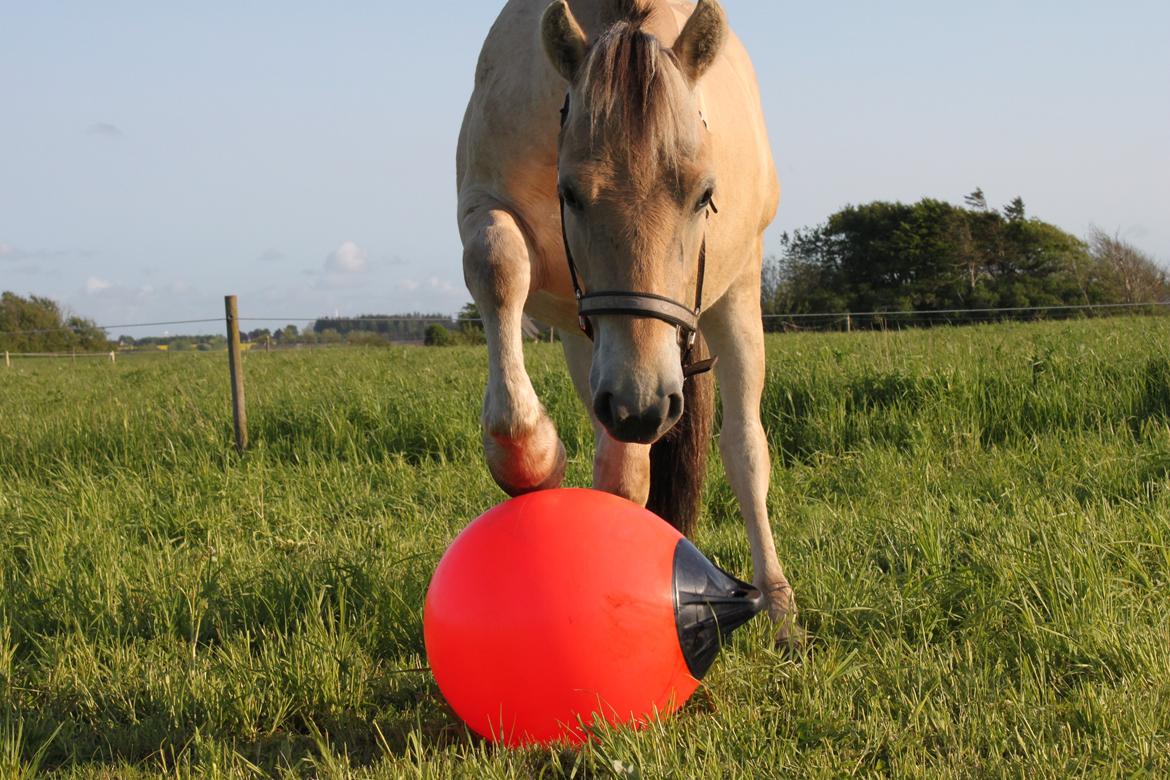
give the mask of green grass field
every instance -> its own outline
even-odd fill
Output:
[[[446,544],[467,522],[502,498],[482,464],[477,425],[486,365],[482,349],[346,349],[249,355],[245,358],[252,451],[242,459],[232,452],[225,356],[221,353],[89,362],[17,362],[0,377],[0,775],[92,778],[304,776],[341,777],[512,777],[1029,776],[1166,776],[1170,762],[1170,320],[1139,318],[905,332],[771,337],[764,417],[774,456],[770,502],[777,543],[814,640],[798,658],[772,651],[762,620],[737,633],[698,693],[678,716],[641,732],[610,731],[580,752],[498,750],[470,736],[446,709],[426,670],[420,615],[427,580]],[[533,345],[528,368],[570,451],[569,484],[587,485],[593,443],[556,346]],[[698,545],[723,567],[747,576],[750,561],[734,498],[714,458]]]

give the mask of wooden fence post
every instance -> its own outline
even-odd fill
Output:
[[[852,323],[851,314],[847,314],[845,319],[846,331],[848,333],[852,331]]]
[[[116,352],[112,350],[109,354],[109,355],[111,362],[112,363],[116,363]]]
[[[5,362],[6,368],[10,368],[11,366],[9,351],[5,350]]]
[[[237,297],[229,294],[225,299],[226,324],[228,339],[228,352],[232,394],[234,433],[237,451],[243,453],[247,448],[248,443],[243,376],[238,316]]]

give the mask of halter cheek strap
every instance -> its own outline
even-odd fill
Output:
[[[704,283],[706,258],[706,235],[700,245],[695,302],[693,308],[668,297],[652,293],[624,291],[604,291],[584,293],[568,239],[565,218],[565,200],[560,196],[560,212],[563,244],[574,292],[578,305],[579,324],[583,333],[592,340],[594,332],[590,316],[615,315],[657,319],[676,327],[684,378],[711,371],[717,361],[717,356],[699,361],[693,360],[698,331],[698,323],[702,310],[702,295]],[[567,120],[570,99],[568,94],[560,113],[562,130]],[[719,211],[712,202],[706,216]]]

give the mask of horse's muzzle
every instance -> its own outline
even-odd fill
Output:
[[[594,398],[594,412],[598,419],[614,439],[628,443],[651,444],[672,428],[683,415],[683,395],[678,392],[659,397],[656,401],[641,409],[633,409],[609,391],[599,391]]]

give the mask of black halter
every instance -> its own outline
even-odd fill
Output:
[[[578,304],[579,324],[582,331],[591,341],[594,337],[590,315],[619,315],[657,319],[668,323],[676,327],[684,378],[710,371],[717,361],[717,356],[699,361],[693,360],[698,331],[698,321],[701,314],[706,258],[706,234],[700,246],[695,301],[693,308],[670,298],[652,293],[621,291],[604,291],[587,293],[583,291],[568,239],[565,221],[565,198],[560,194],[560,213],[563,243],[574,292]],[[566,95],[560,122],[562,131],[568,118],[570,96]],[[719,211],[712,202],[706,216]]]

